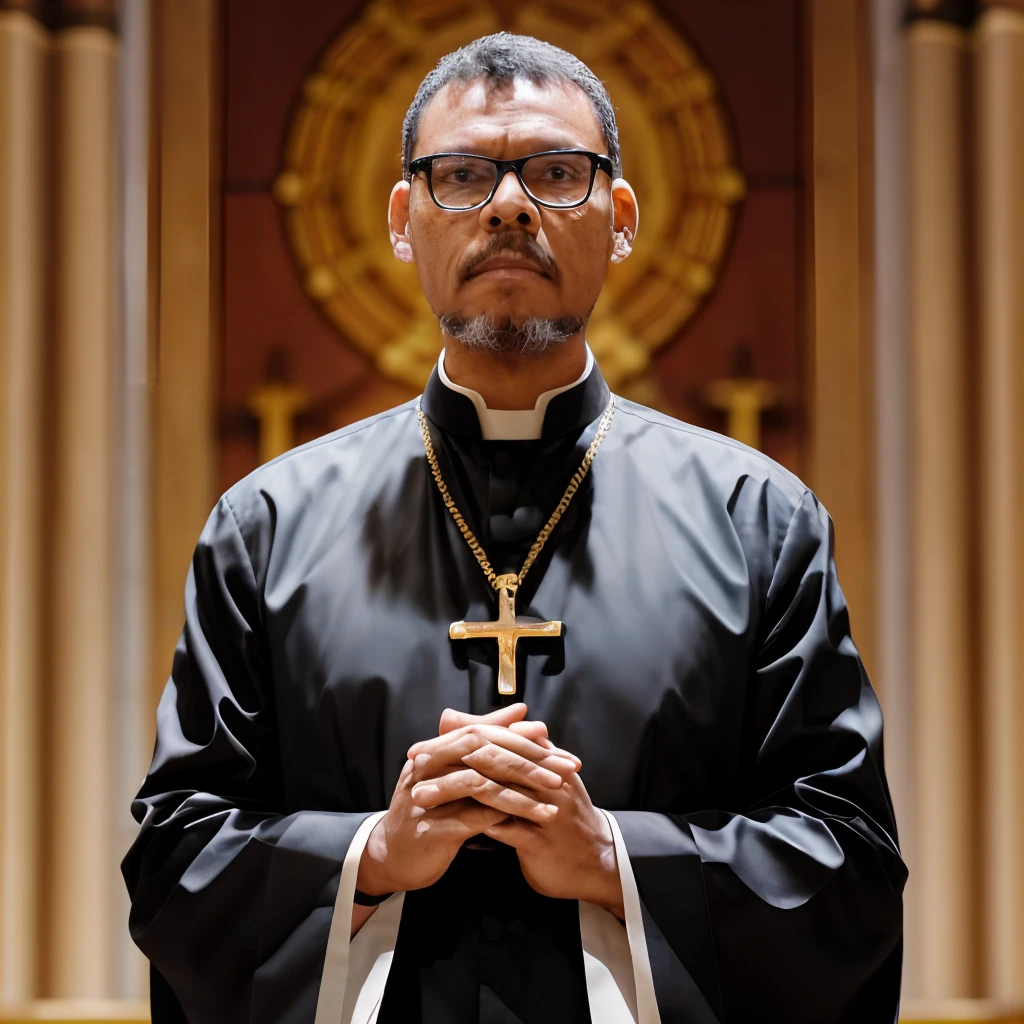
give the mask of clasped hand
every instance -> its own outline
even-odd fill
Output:
[[[446,871],[462,844],[481,833],[515,848],[524,877],[535,890],[546,896],[589,900],[621,915],[621,893],[610,826],[601,811],[594,807],[579,776],[580,758],[551,744],[544,723],[525,721],[526,705],[516,704],[481,717],[448,710],[441,717],[438,737],[416,743],[411,748],[387,812],[374,828],[361,860],[357,888],[371,894],[418,889],[432,884]]]

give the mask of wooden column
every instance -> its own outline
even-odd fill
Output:
[[[1024,462],[1024,10],[991,6],[975,27],[975,84],[977,256],[979,392],[979,461],[981,476],[979,529],[981,581],[979,629],[983,707],[982,779],[980,789],[984,811],[982,878],[984,882],[985,929],[983,951],[985,995],[1024,1002],[1024,549],[1022,513]]]
[[[968,230],[966,214],[966,31],[954,21],[935,20],[932,13],[946,13],[949,4],[922,3],[930,15],[911,22],[907,30],[909,214],[909,307],[913,404],[914,530],[913,634],[915,739],[914,782],[917,857],[912,867],[919,967],[919,994],[930,999],[977,995],[976,867],[972,846],[977,830],[974,808],[970,625],[973,606],[968,556],[970,486],[968,392]]]
[[[154,130],[159,131],[160,187],[158,351],[152,406],[153,418],[152,491],[154,534],[153,570],[152,693],[149,721],[154,723],[157,701],[169,674],[171,657],[183,623],[183,588],[194,545],[216,499],[215,389],[219,319],[219,124],[220,92],[219,31],[220,5],[218,0],[165,0],[156,6],[154,21],[159,76]]]
[[[854,639],[870,671],[874,664],[875,557],[873,435],[872,280],[872,179],[871,94],[866,32],[866,8],[856,0],[814,0],[808,7],[810,19],[812,148],[812,278],[810,289],[813,307],[808,361],[813,398],[809,409],[812,444],[808,481],[830,512],[836,524],[836,553],[839,575],[849,606]]]
[[[112,652],[115,350],[115,153],[117,42],[108,20],[114,4],[65,3],[66,28],[59,25],[54,35],[53,56],[56,160],[54,183],[55,246],[53,303],[55,327],[53,467],[54,471],[52,609],[49,627],[52,656],[47,757],[50,775],[47,946],[46,994],[63,998],[103,997],[110,986],[111,886],[117,884],[117,852],[111,841],[111,682],[115,668]]]
[[[914,797],[912,787],[913,713],[911,638],[912,549],[909,343],[907,333],[907,234],[905,49],[903,31],[904,0],[872,0],[875,166],[875,286],[874,349],[875,359],[874,448],[876,479],[875,516],[877,527],[877,578],[874,617],[877,631],[875,675],[882,695],[885,720],[885,767],[896,815],[901,851],[909,864],[916,862]],[[912,885],[905,894],[904,996],[915,993],[919,971],[914,902],[918,895]]]
[[[116,656],[118,664],[112,721],[117,735],[113,747],[116,779],[112,788],[113,838],[117,855],[129,848],[139,833],[129,808],[148,766],[153,750],[149,684],[151,607],[150,409],[154,325],[152,314],[156,296],[153,251],[156,194],[150,126],[153,101],[151,19],[150,0],[128,0],[121,4],[119,34],[119,145],[121,157],[120,234],[121,266],[119,280],[121,323],[120,425],[117,454],[119,459],[116,561]],[[115,968],[111,995],[140,999],[148,992],[148,963],[135,945],[126,927],[131,904],[125,886],[118,884],[114,892],[112,951]]]
[[[0,1003],[29,999],[35,990],[39,878],[39,698],[41,690],[42,561],[43,371],[45,356],[45,75],[50,36],[27,11],[0,10]]]

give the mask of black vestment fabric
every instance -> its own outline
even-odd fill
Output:
[[[619,398],[613,426],[587,478],[519,592],[518,613],[565,622],[564,638],[520,644],[518,695],[561,745],[582,757],[582,779],[595,805],[613,811],[620,825],[641,896],[649,956],[663,1024],[893,1022],[898,1006],[903,869],[883,770],[880,711],[856,650],[835,571],[831,521],[800,481],[759,453]],[[312,1023],[342,860],[359,822],[387,805],[411,743],[434,735],[444,707],[482,713],[498,706],[494,641],[450,642],[449,622],[494,618],[493,593],[435,490],[411,403],[321,438],[259,469],[222,496],[199,540],[185,590],[185,626],[160,708],[154,763],[133,808],[142,832],[122,865],[132,899],[131,934],[155,966],[154,1021]],[[464,850],[435,888],[408,894],[381,1024],[521,1020],[526,1024],[589,1019],[574,904],[529,893],[510,850]],[[471,402],[432,377],[423,399],[444,477],[499,572],[516,569],[582,458],[609,395],[596,367],[586,381],[551,400],[538,442],[484,442]]]

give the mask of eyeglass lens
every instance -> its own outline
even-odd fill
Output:
[[[539,201],[557,206],[578,203],[585,199],[590,185],[592,166],[588,155],[558,153],[532,157],[523,164],[521,176],[527,191]],[[485,201],[494,186],[497,169],[490,161],[469,156],[449,156],[434,158],[431,176],[434,197],[440,205],[454,209],[468,209]]]

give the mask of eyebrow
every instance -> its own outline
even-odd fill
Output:
[[[566,137],[556,138],[550,137],[542,138],[538,137],[529,141],[529,145],[523,144],[523,155],[551,151],[580,149],[589,151],[589,147],[584,143],[572,140]],[[457,140],[441,148],[437,148],[434,152],[464,153],[483,156],[488,155],[480,150],[479,145],[466,140]]]

